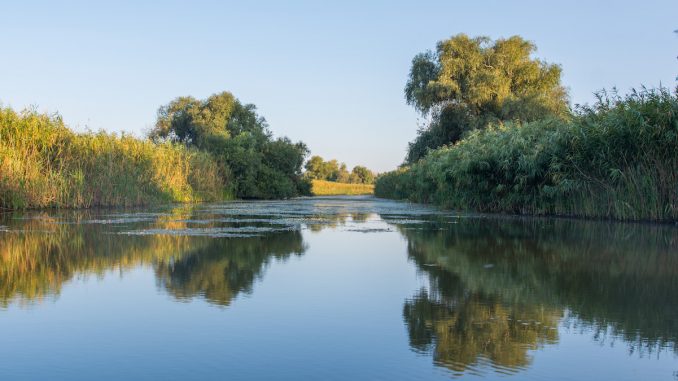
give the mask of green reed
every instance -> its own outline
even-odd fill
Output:
[[[103,132],[78,134],[73,132],[66,127],[59,116],[51,116],[30,111],[16,112],[8,108],[0,109],[0,208],[12,209],[50,207],[78,207],[132,205],[171,202],[207,201],[224,198],[228,193],[224,184],[228,184],[228,172],[217,164],[209,154],[192,150],[176,144],[157,144],[127,135],[108,134]]]
[[[678,93],[660,89],[636,91],[624,97],[602,92],[593,106],[580,107],[571,121],[544,120],[523,124],[506,124],[475,131],[454,145],[435,150],[414,165],[381,175],[376,182],[375,194],[380,197],[435,203],[445,207],[490,212],[560,215],[628,220],[678,221]]]

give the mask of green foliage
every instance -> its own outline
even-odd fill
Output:
[[[190,97],[180,97],[159,109],[156,125],[150,135],[153,140],[179,142],[211,153],[226,167],[230,168],[234,179],[235,196],[242,198],[287,198],[309,193],[311,184],[301,178],[301,170],[304,158],[309,153],[307,148],[302,142],[294,143],[286,138],[273,139],[264,118],[258,115],[255,106],[250,104],[242,105],[231,93],[223,92],[201,101]]]
[[[322,157],[316,155],[311,157],[305,166],[305,177],[311,180],[319,180],[342,183],[361,184],[373,184],[375,176],[373,172],[363,166],[355,166],[349,174],[345,163],[339,164],[337,160],[333,159],[325,162]]]
[[[378,177],[375,189],[376,196],[435,203],[446,207],[491,212],[570,215],[635,220],[678,220],[678,94],[663,89],[635,92],[623,98],[616,95],[602,93],[594,106],[580,108],[571,122],[553,118],[529,123],[506,123],[473,132],[453,146],[432,151],[426,158],[408,167]]]
[[[334,181],[341,183],[351,183],[351,175],[347,169],[347,167],[345,163],[341,163],[338,170],[336,178]]]
[[[338,181],[340,174],[340,169],[346,170],[346,165],[342,162],[341,167],[336,159],[325,161],[321,156],[313,155],[305,165],[305,176],[310,179],[332,181]]]
[[[69,130],[58,116],[53,117],[30,111],[17,113],[8,108],[0,109],[0,208],[75,207],[126,205],[138,205],[165,202],[208,201],[221,199],[229,195],[225,188],[231,182],[228,170],[217,163],[210,155],[169,142],[157,145],[149,141],[141,140],[126,135],[118,136],[101,132],[97,133],[76,134]]]
[[[370,170],[363,166],[355,166],[352,171],[349,180],[350,183],[359,184],[373,184],[375,178],[374,174]]]
[[[530,57],[536,49],[535,45],[517,36],[493,41],[486,37],[470,38],[462,33],[447,40],[439,41],[436,52],[419,53],[413,60],[405,92],[407,102],[424,115],[430,118],[430,124],[419,131],[418,137],[410,144],[406,161],[412,164],[426,155],[428,151],[457,141],[470,131],[505,121],[518,121],[527,122],[550,117],[567,117],[569,113],[567,93],[560,83],[561,67]]]

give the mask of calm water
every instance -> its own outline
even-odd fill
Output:
[[[182,380],[265,379],[416,380],[456,378],[586,380],[678,380],[678,227],[635,224],[461,215],[417,205],[360,197],[356,198],[320,198],[275,202],[245,202],[132,210],[16,213],[0,215],[0,380]]]

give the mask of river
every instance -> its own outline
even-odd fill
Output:
[[[0,380],[214,380],[235,379],[418,380],[472,379],[561,380],[678,380],[678,226],[465,214],[414,204],[363,197],[330,197],[272,201],[246,201],[133,209],[16,212],[0,214]]]

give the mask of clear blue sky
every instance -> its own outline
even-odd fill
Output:
[[[119,1],[105,2],[3,1],[1,14],[0,103],[19,109],[32,105],[43,111],[58,111],[72,128],[130,132],[140,136],[153,125],[157,107],[182,94],[202,98],[227,89],[246,103],[255,103],[269,122],[274,133],[306,142],[314,154],[345,161],[348,165],[363,164],[381,172],[402,163],[408,141],[416,135],[417,115],[404,101],[403,89],[413,55],[434,47],[437,41],[461,32],[498,38],[518,34],[538,44],[538,57],[562,65],[573,103],[591,102],[593,91],[616,86],[623,92],[642,84],[675,86],[678,67],[678,1],[568,1],[549,2],[543,1],[316,1],[208,2],[204,1],[166,2]]]

